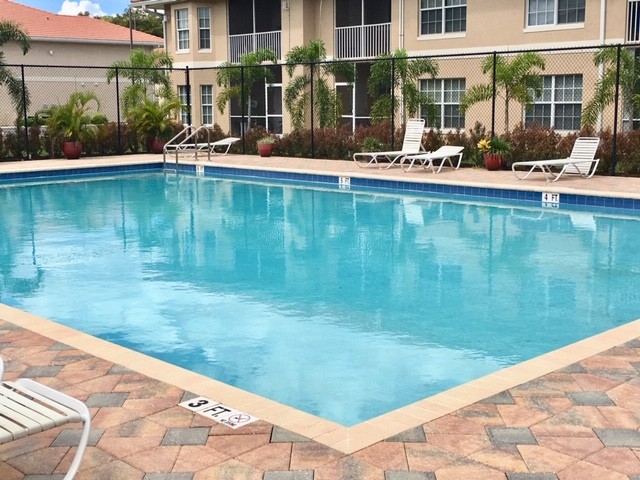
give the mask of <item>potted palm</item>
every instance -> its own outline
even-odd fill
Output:
[[[165,144],[171,137],[174,130],[174,126],[177,122],[177,117],[182,107],[180,100],[176,97],[163,99],[155,100],[147,98],[137,105],[131,108],[128,113],[131,120],[132,127],[139,133],[146,137],[148,147],[154,153],[162,153]]]
[[[489,140],[485,139],[480,140],[477,145],[478,148],[483,154],[485,166],[488,170],[498,170],[502,168],[505,162],[505,156],[511,151],[511,145],[506,139],[499,137],[494,137]]]
[[[270,157],[272,153],[275,140],[273,136],[267,136],[260,138],[257,142],[258,153],[263,157]]]
[[[75,159],[80,158],[82,151],[82,142],[97,133],[98,128],[93,119],[95,115],[90,112],[93,105],[97,111],[100,107],[100,103],[95,93],[91,92],[73,92],[65,104],[54,106],[45,111],[47,131],[52,140],[60,138],[62,142],[62,151],[67,159]]]

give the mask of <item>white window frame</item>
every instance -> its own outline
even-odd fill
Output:
[[[214,104],[213,85],[206,84],[200,86],[200,95],[201,117],[201,125],[214,125]]]
[[[466,34],[466,24],[468,17],[466,9],[467,5],[467,0],[430,0],[435,3],[435,5],[422,8],[422,0],[418,0],[419,17],[418,17],[420,37],[449,36],[458,36]],[[461,7],[465,7],[465,26],[464,30],[446,31],[447,21],[447,12]],[[424,14],[429,11],[436,11],[441,9],[442,13],[442,17],[439,32],[422,32],[422,18]]]
[[[581,112],[583,105],[584,83],[583,74],[564,74],[560,75],[547,75],[543,76],[543,92],[534,100],[533,105],[550,105],[549,125],[542,125],[562,132],[579,130],[581,117],[574,118],[577,122],[575,127],[568,129],[561,128],[557,124],[557,106],[572,105],[578,106],[578,111]],[[575,80],[580,79],[580,89],[573,88],[569,89],[565,88],[560,89],[556,86],[560,78],[565,79],[573,76],[575,86]],[[527,120],[527,112],[524,112],[524,124],[529,126],[532,120]]]
[[[458,111],[457,117],[460,125],[447,125],[446,119],[450,117],[445,114],[448,107],[459,107],[461,99],[466,89],[466,78],[462,77],[455,78],[447,78],[425,79],[420,80],[420,88],[422,92],[433,93],[432,99],[440,113],[440,117],[437,121],[437,125],[430,125],[428,119],[426,123],[427,127],[438,128],[445,131],[450,130],[465,129],[466,116]],[[454,81],[460,88],[453,89],[447,88],[453,85]],[[428,84],[433,84],[434,89],[428,89]]]
[[[526,27],[533,29],[556,27],[564,28],[579,27],[584,26],[584,21],[568,22],[559,23],[559,2],[563,0],[526,0]],[[530,19],[532,2],[543,2],[552,3],[553,13],[553,21],[551,22],[531,24]],[[582,6],[586,11],[586,0],[578,0],[583,2]],[[551,12],[551,10],[547,10],[547,12]]]
[[[207,7],[197,7],[198,25],[198,47],[200,51],[210,52],[212,49],[211,22],[211,9]],[[203,46],[203,41],[205,41],[209,46]]]
[[[188,52],[190,48],[189,29],[189,12],[187,8],[181,9],[176,9],[175,13],[176,31],[176,52]],[[186,38],[184,35],[186,31]]]
[[[283,114],[281,113],[270,113],[271,109],[271,105],[269,101],[269,88],[280,88],[281,96],[280,100],[281,100],[280,110],[282,111],[283,106],[283,101],[282,97],[284,93],[282,83],[265,83],[265,114],[266,118],[265,120],[267,129],[272,133],[280,134],[284,133],[282,131],[278,132],[272,132],[269,128],[269,120],[272,118],[280,118],[280,125],[283,125]]]

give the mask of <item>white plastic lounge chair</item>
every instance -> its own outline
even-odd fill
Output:
[[[385,168],[389,168],[392,166],[405,155],[416,154],[424,150],[422,143],[422,138],[424,131],[425,119],[408,119],[403,142],[402,150],[398,151],[368,152],[358,152],[353,155],[354,160],[359,167],[373,165],[380,166],[379,161],[389,161]]]
[[[578,174],[585,178],[589,178],[593,176],[596,171],[599,161],[595,156],[600,140],[598,137],[579,137],[575,142],[571,153],[568,158],[562,159],[531,161],[515,162],[512,166],[512,170],[517,178],[521,180],[525,179],[538,168],[545,176],[547,181],[556,181],[564,174]],[[519,175],[523,171],[516,171],[518,167],[530,168],[524,175]],[[555,172],[553,168],[560,169],[560,172]]]
[[[229,151],[232,145],[242,139],[235,137],[228,137],[211,143],[211,153],[215,154],[226,155]],[[216,147],[220,147],[220,151],[216,151]],[[205,147],[206,149],[206,144]]]
[[[58,391],[27,378],[21,378],[14,382],[4,381],[0,383],[0,444],[5,443],[69,423],[76,422],[85,423],[75,456],[64,480],[72,480],[77,472],[88,441],[91,425],[90,412],[84,403]],[[0,357],[0,379],[5,365]]]
[[[464,147],[448,145],[445,145],[433,152],[421,153],[413,155],[406,155],[400,160],[400,164],[404,171],[408,171],[417,163],[425,169],[430,169],[434,173],[439,173],[445,164],[447,162],[452,169],[458,169],[461,163]],[[455,167],[451,159],[457,157],[458,157]],[[438,163],[439,162],[437,172],[435,168],[434,162]],[[405,170],[405,163],[409,164]]]

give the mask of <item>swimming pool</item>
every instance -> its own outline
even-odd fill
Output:
[[[332,190],[174,175],[150,174],[0,188],[0,231],[2,235],[0,300],[265,396],[349,426],[472,379],[639,317],[637,278],[640,263],[633,251],[639,221],[631,216],[455,201],[424,197]]]

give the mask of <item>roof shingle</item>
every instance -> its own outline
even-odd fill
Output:
[[[0,21],[12,21],[20,25],[33,41],[44,40],[57,40],[105,43],[130,43],[130,32],[128,28],[117,25],[101,20],[86,16],[75,16],[59,15],[16,3],[10,0],[0,0]],[[162,38],[139,31],[133,30],[133,44],[163,46]]]

